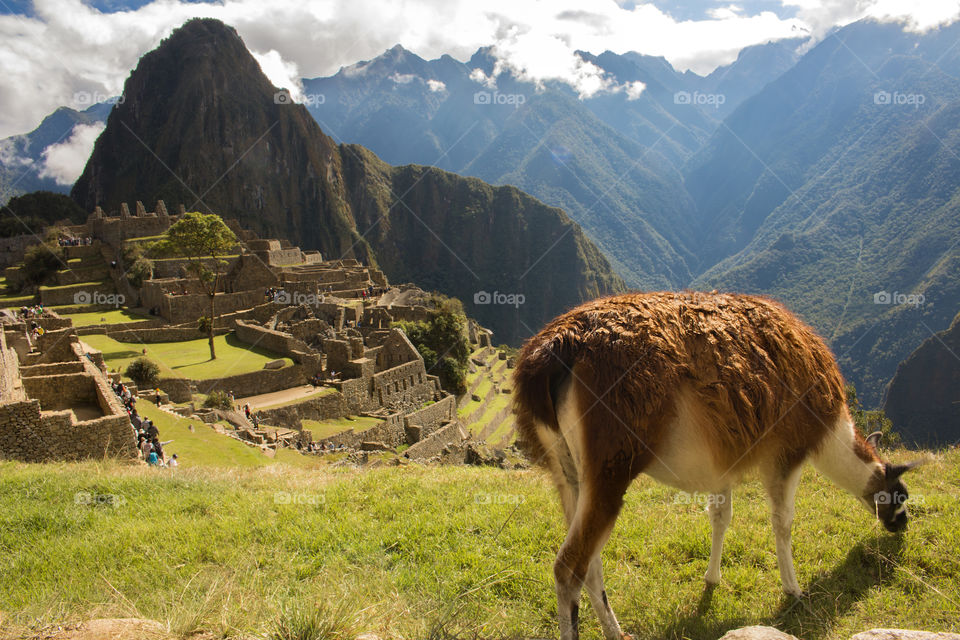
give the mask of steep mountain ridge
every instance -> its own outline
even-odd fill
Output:
[[[926,37],[904,31],[899,25],[865,22],[851,25],[819,44],[792,69],[736,109],[701,152],[688,163],[685,183],[697,204],[700,245],[708,263],[717,263],[694,281],[693,286],[767,292],[786,301],[829,338],[844,367],[868,404],[875,405],[896,367],[933,330],[945,329],[960,305],[958,242],[960,238],[960,165],[953,150],[960,139],[960,84],[955,61],[941,55],[939,64],[925,58]],[[922,305],[875,304],[875,293],[922,295]]]
[[[318,249],[328,258],[348,257],[379,264],[393,281],[411,280],[464,300],[469,314],[494,329],[497,340],[515,343],[562,309],[594,296],[624,287],[603,256],[561,210],[549,207],[512,187],[495,187],[429,167],[392,167],[358,145],[340,145],[323,133],[308,112],[270,84],[234,30],[215,20],[191,20],[143,58],[125,83],[125,101],[113,111],[71,196],[88,210],[97,205],[114,210],[122,201],[161,199],[235,218],[265,236],[287,237],[306,249]],[[473,297],[485,291],[523,294],[522,304],[509,306]]]
[[[45,164],[43,153],[50,146],[67,140],[78,124],[92,124],[104,122],[112,106],[110,102],[95,104],[81,112],[67,107],[61,107],[48,116],[31,132],[6,138],[0,141],[0,204],[4,204],[12,197],[25,193],[42,190],[63,193],[69,193],[71,186],[59,184],[52,176],[42,175]]]

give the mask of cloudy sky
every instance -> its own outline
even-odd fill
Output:
[[[121,92],[123,82],[140,57],[186,19],[196,16],[216,17],[236,27],[269,76],[278,85],[293,88],[298,78],[332,74],[345,65],[372,58],[398,43],[424,57],[433,58],[447,53],[465,61],[479,46],[493,45],[502,65],[534,79],[557,78],[566,80],[588,93],[596,88],[597,78],[572,55],[576,49],[623,52],[631,50],[666,57],[675,67],[704,73],[733,60],[743,46],[784,38],[802,36],[822,37],[830,28],[867,16],[906,19],[918,30],[951,21],[960,13],[958,0],[924,0],[914,3],[897,0],[747,0],[738,2],[707,0],[628,2],[621,0],[275,0],[222,0],[218,2],[186,2],[182,0],[33,0],[0,0],[0,137],[27,132],[58,106],[83,107]],[[77,143],[89,140],[91,132],[85,131]]]

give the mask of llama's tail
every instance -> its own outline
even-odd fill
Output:
[[[513,406],[517,421],[517,445],[533,461],[543,460],[544,445],[537,431],[538,427],[559,431],[559,425],[555,410],[558,389],[563,381],[570,375],[581,345],[571,331],[552,331],[548,328],[528,340],[520,352],[514,372]]]

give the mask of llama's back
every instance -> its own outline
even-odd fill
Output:
[[[813,443],[818,443],[844,410],[843,379],[827,346],[810,328],[776,302],[763,298],[736,294],[668,293],[625,294],[597,299],[559,316],[525,344],[516,365],[514,400],[518,421],[518,444],[537,460],[542,454],[542,444],[536,434],[537,424],[557,430],[553,392],[562,380],[573,374],[588,398],[602,399],[591,403],[597,420],[586,419],[591,429],[632,428],[638,444],[657,443],[676,414],[678,393],[684,389],[695,398],[719,450],[734,458],[753,449],[760,440],[782,449],[785,457],[805,455]],[[609,412],[617,414],[619,424],[610,425]]]

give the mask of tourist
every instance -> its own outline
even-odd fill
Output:
[[[153,466],[158,466],[159,462],[159,457],[155,451],[151,450],[146,458],[148,465]]]
[[[161,391],[158,387],[155,390],[155,401],[158,408],[161,404]]]
[[[178,459],[178,455],[177,454],[173,454],[167,465],[170,468],[177,468],[179,465]]]
[[[140,445],[140,449],[144,460],[148,459],[151,452],[151,445],[149,439],[144,435]]]

